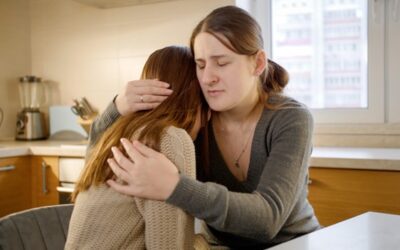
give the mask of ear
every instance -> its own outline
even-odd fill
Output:
[[[260,50],[256,53],[255,58],[255,66],[254,73],[256,76],[260,76],[264,71],[266,67],[267,63],[267,56],[264,50]]]

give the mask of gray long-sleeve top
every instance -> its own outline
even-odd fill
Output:
[[[183,209],[194,216],[205,221],[209,226],[212,233],[224,244],[236,249],[258,249],[263,248],[286,241],[300,235],[314,231],[320,227],[312,207],[307,199],[308,189],[308,167],[312,146],[313,119],[307,108],[291,98],[279,96],[268,99],[272,103],[285,103],[283,107],[275,110],[265,109],[256,127],[251,147],[250,164],[246,181],[240,182],[235,179],[227,167],[220,153],[211,129],[209,139],[211,175],[208,182],[202,182],[181,176],[177,186],[167,202]],[[108,127],[118,115],[115,105],[111,104],[92,127],[91,136],[91,142]]]

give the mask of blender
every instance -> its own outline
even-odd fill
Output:
[[[46,139],[47,135],[44,116],[42,112],[39,111],[40,106],[44,104],[46,98],[45,93],[45,87],[41,80],[41,78],[33,76],[24,76],[19,79],[19,90],[20,98],[22,109],[17,115],[16,132],[16,140],[35,140]]]

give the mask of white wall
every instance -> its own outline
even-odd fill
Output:
[[[30,67],[30,49],[29,26],[29,5],[27,0],[1,0],[0,3],[0,107],[4,112],[4,121],[0,128],[0,138],[7,137],[13,137],[15,132],[16,115],[20,107],[18,96],[18,77],[29,73]]]
[[[97,108],[102,111],[117,92],[130,80],[139,78],[142,66],[150,53],[156,49],[173,44],[187,45],[193,28],[208,13],[213,9],[223,5],[234,4],[233,0],[178,1],[108,9],[101,9],[80,4],[71,0],[30,0],[32,60],[32,73],[51,81],[50,85],[52,90],[51,104],[59,104],[68,105],[72,104],[72,99],[84,96]]]

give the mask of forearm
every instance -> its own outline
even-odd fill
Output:
[[[268,205],[263,197],[256,193],[251,194],[230,192],[224,186],[214,183],[204,183],[190,179],[182,175],[174,193],[168,199],[166,202],[181,208],[197,218],[202,219],[209,225],[219,230],[235,234],[254,239],[264,239],[266,235],[270,234],[268,224],[268,217],[276,212]]]

